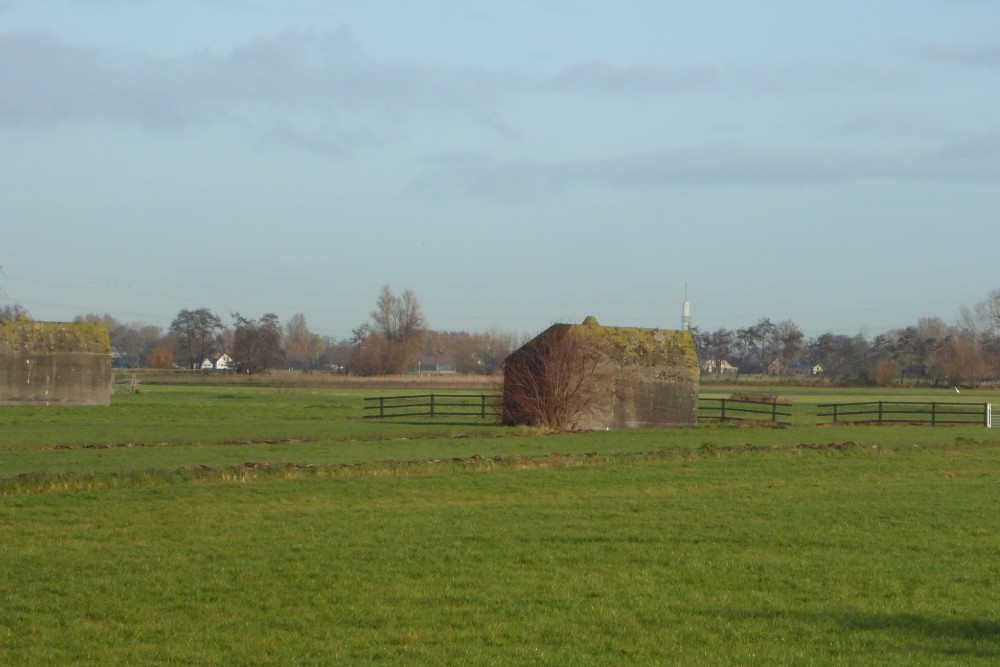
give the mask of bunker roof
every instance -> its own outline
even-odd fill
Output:
[[[11,322],[0,322],[0,353],[35,353],[78,352],[109,354],[111,350],[106,324],[92,322],[78,323],[40,322],[24,320],[18,320]]]
[[[555,324],[537,336],[536,341],[559,332],[580,336],[597,346],[610,356],[630,365],[653,366],[672,365],[697,369],[698,364],[691,331],[647,328],[607,326],[601,325],[595,317],[589,316],[580,325],[562,324]]]

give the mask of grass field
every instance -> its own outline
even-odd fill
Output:
[[[110,408],[0,408],[0,598],[0,664],[34,665],[619,664],[995,664],[1000,657],[1000,515],[1000,430],[979,427],[847,426],[746,427],[703,425],[693,429],[548,435],[464,419],[391,423],[362,419],[362,399],[373,390],[357,388],[153,385],[136,394],[117,393]],[[779,389],[803,415],[816,403],[858,399],[858,392]],[[1000,395],[977,392],[963,400],[1000,402]],[[930,391],[931,400],[956,400],[943,391]]]

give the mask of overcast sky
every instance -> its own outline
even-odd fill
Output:
[[[556,321],[576,322],[591,314],[609,325],[678,327],[686,283],[695,326],[710,329],[792,319],[810,336],[828,332],[872,335],[935,315],[948,322],[1000,284],[1000,3],[993,0],[872,0],[727,2],[509,0],[505,2],[346,0],[0,0],[0,301],[24,305],[36,319],[64,320],[87,312],[167,327],[180,309],[208,307],[223,317],[304,314],[313,332],[342,338],[367,319],[382,285],[414,290],[433,329],[537,331]]]

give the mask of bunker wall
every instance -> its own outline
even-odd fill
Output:
[[[0,323],[0,405],[107,405],[111,403],[112,381],[110,346],[106,327],[102,324],[86,323],[80,324],[19,321]]]
[[[569,336],[585,341],[586,355],[601,357],[601,367],[584,380],[590,384],[586,409],[575,414],[574,423],[580,429],[623,429],[692,426],[697,423],[698,388],[700,372],[690,331],[681,331],[600,326],[592,317],[582,325],[554,325],[507,358],[505,374],[503,422],[509,424],[533,424],[541,422],[539,416],[532,413],[532,396],[559,392],[560,373],[550,374],[542,357]],[[537,374],[526,383],[522,377]],[[534,391],[523,391],[526,384]],[[526,393],[529,400],[522,400]]]

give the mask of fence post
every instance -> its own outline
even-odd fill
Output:
[[[934,426],[936,425],[936,402],[931,402],[931,406],[932,410],[931,415],[931,425]]]
[[[992,428],[992,424],[991,403],[984,403],[984,426],[987,428]]]
[[[432,393],[430,396],[430,417],[434,417],[435,415],[435,395]]]
[[[726,411],[726,400],[724,397],[721,401],[720,419],[720,423],[725,421]]]
[[[833,407],[833,423],[837,423],[838,421],[838,410],[839,404],[834,404]]]
[[[482,393],[481,398],[481,410],[480,414],[481,418],[485,419],[486,415],[486,395]]]
[[[379,399],[379,418],[384,418],[384,396],[380,396]]]
[[[777,422],[776,421],[777,413],[776,414],[777,404],[776,402],[772,404],[772,411],[771,409],[772,414],[772,418],[771,420],[772,424]]]
[[[883,401],[880,400],[878,403],[878,424],[881,426],[883,423]]]

